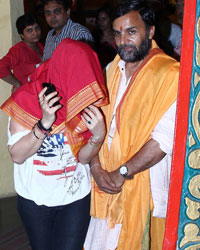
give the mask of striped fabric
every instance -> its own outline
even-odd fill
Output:
[[[90,44],[91,43],[93,43],[93,38],[90,32],[87,28],[83,26],[78,23],[73,22],[71,19],[68,19],[67,23],[64,27],[61,33],[56,37],[54,29],[50,30],[48,34],[46,39],[43,57],[43,61],[44,61],[50,58],[53,52],[58,45],[62,40],[66,38],[70,38],[74,40],[84,41]]]

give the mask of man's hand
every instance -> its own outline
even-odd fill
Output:
[[[116,185],[117,181],[118,180],[113,180],[115,179],[114,174],[111,174],[111,177],[110,174],[106,170],[102,169],[100,165],[97,165],[91,168],[91,173],[100,190],[101,190],[107,193],[112,194],[116,194],[122,191],[121,186],[122,185]],[[112,173],[116,171],[111,172]]]
[[[113,171],[108,173],[110,178],[111,178],[111,180],[116,184],[114,185],[118,188],[121,188],[123,185],[125,181],[125,180],[121,174],[120,175],[119,169],[117,169]]]

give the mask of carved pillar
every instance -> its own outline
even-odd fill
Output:
[[[166,228],[163,250],[196,250],[200,249],[200,121],[200,48],[200,0],[185,0],[183,28],[183,36],[181,62],[180,77],[180,83],[178,99],[177,121],[172,169],[170,189]]]

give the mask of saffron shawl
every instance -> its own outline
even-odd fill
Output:
[[[100,160],[103,168],[110,172],[114,170],[134,156],[151,137],[151,133],[158,122],[164,114],[176,99],[178,87],[179,67],[179,63],[162,52],[153,41],[152,49],[147,57],[131,78],[129,85],[116,111],[116,123],[117,127],[109,152],[107,143],[108,139],[108,134],[100,152]],[[114,195],[107,194],[99,190],[95,182],[93,180],[91,211],[92,216],[103,219],[109,218],[111,228],[117,223],[122,224],[122,227],[117,250],[136,250],[140,249],[145,250],[149,249],[149,224],[150,212],[153,206],[150,188],[150,184],[149,169],[135,175],[133,180],[127,180],[124,184],[121,193]],[[111,121],[121,75],[118,65],[120,59],[118,54],[112,63],[106,73],[108,87],[110,100],[110,105],[103,107],[103,111],[106,117],[107,126],[109,129]]]
[[[95,103],[96,106],[106,105],[108,102],[106,90],[102,73],[101,67],[96,54],[86,43],[69,39],[64,39],[59,45],[54,52],[51,58],[43,63],[39,68],[34,71],[31,77],[31,83],[26,84],[18,89],[1,107],[2,110],[10,116],[14,120],[26,129],[31,130],[35,123],[42,118],[42,111],[39,104],[38,97],[38,93],[41,91],[43,82],[48,82],[53,83],[62,98],[60,102],[63,106],[57,113],[57,118],[53,125],[53,129],[52,133],[56,133],[65,132],[73,153],[76,156],[81,147],[87,142],[91,134],[82,121],[80,114],[83,109],[89,105]]]

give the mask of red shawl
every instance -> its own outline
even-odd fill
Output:
[[[75,157],[76,156],[81,147],[86,143],[91,134],[90,132],[81,120],[80,113],[85,107],[95,102],[96,107],[108,104],[107,93],[101,69],[96,53],[85,43],[69,39],[65,39],[58,46],[49,60],[44,62],[39,68],[34,71],[31,77],[31,84],[26,84],[19,88],[0,108],[18,123],[25,128],[31,130],[35,123],[42,118],[42,111],[39,104],[38,95],[42,88],[42,82],[48,82],[53,83],[62,98],[60,102],[63,106],[57,113],[57,118],[53,125],[53,133],[59,133],[64,131],[67,137]]]

